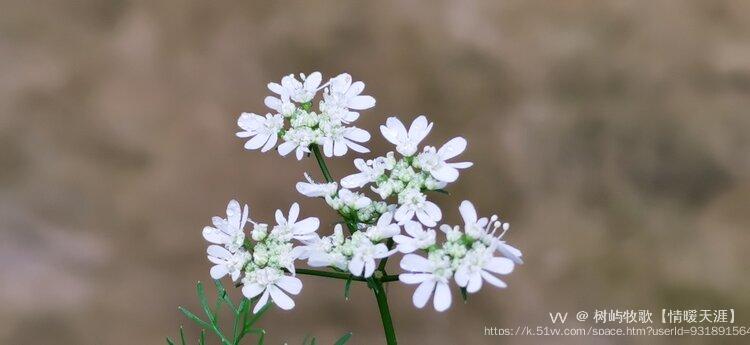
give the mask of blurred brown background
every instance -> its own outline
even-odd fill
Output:
[[[377,97],[377,107],[364,113],[357,125],[377,134],[376,126],[393,113],[409,119],[424,112],[437,124],[427,142],[436,146],[454,135],[465,135],[470,143],[465,157],[477,163],[451,188],[454,197],[436,196],[450,222],[459,222],[456,208],[462,198],[473,199],[484,214],[497,211],[514,224],[508,238],[525,252],[526,264],[509,277],[507,290],[484,289],[466,305],[457,302],[446,314],[411,306],[412,287],[393,285],[390,290],[398,336],[404,344],[535,344],[545,342],[575,344],[746,343],[746,338],[508,338],[483,336],[484,326],[549,325],[548,312],[619,308],[736,308],[739,324],[750,325],[750,266],[748,262],[750,209],[750,1],[653,2],[649,1],[402,1],[398,2],[318,1],[3,1],[0,23],[0,344],[160,344],[186,320],[177,311],[178,304],[196,308],[194,282],[210,280],[200,230],[234,197],[251,205],[253,218],[272,219],[272,212],[300,198],[292,186],[306,170],[319,177],[314,162],[242,150],[242,141],[234,137],[236,117],[243,111],[265,112],[266,83],[288,73],[320,70],[328,77],[344,71],[367,83],[366,93]],[[346,331],[354,331],[353,344],[379,344],[383,339],[373,295],[360,285],[345,302],[342,283],[309,277],[293,312],[272,311],[262,324],[269,330],[269,342],[299,344],[308,332],[328,344]],[[303,215],[319,215],[329,229],[334,216],[319,200],[301,200]],[[330,164],[337,177],[352,171],[351,154]],[[368,145],[378,154],[390,148],[378,134]]]

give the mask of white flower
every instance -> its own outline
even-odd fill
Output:
[[[380,125],[381,134],[390,142],[395,145],[398,152],[404,156],[411,156],[417,152],[417,147],[421,141],[425,138],[432,128],[433,123],[428,123],[426,116],[419,116],[411,123],[408,133],[402,122],[397,117],[389,117],[386,122],[386,125]]]
[[[264,117],[253,113],[242,113],[237,122],[238,126],[244,130],[236,133],[239,138],[246,138],[253,137],[245,143],[244,147],[249,150],[261,148],[261,152],[266,152],[275,146],[278,139],[278,135],[284,124],[283,116],[278,114],[276,115],[268,114]]]
[[[216,244],[223,245],[232,253],[236,252],[244,243],[245,236],[244,227],[248,220],[249,209],[246,204],[243,209],[236,200],[231,200],[227,206],[226,212],[227,218],[213,217],[212,220],[214,227],[206,226],[203,230],[203,237],[209,242]]]
[[[342,186],[346,188],[360,188],[369,183],[374,182],[383,175],[388,168],[388,160],[384,157],[377,157],[377,159],[365,161],[364,159],[358,158],[354,160],[354,165],[360,172],[346,176],[341,181]]]
[[[504,289],[507,285],[493,274],[499,274],[503,275],[511,273],[514,267],[514,262],[507,258],[491,256],[495,250],[492,246],[488,248],[482,247],[474,249],[468,251],[464,257],[460,259],[460,263],[455,273],[455,280],[458,285],[466,288],[467,292],[472,293],[476,292],[481,288],[483,280],[491,284]]]
[[[359,144],[369,141],[371,137],[367,131],[356,127],[344,127],[335,125],[333,126],[324,126],[322,142],[324,155],[328,157],[337,156],[342,156],[346,154],[350,148],[354,151],[361,153],[366,153],[370,150]]]
[[[329,183],[318,183],[314,182],[310,176],[306,173],[303,174],[308,182],[299,182],[295,185],[298,192],[308,197],[324,197],[334,195],[337,191],[338,187],[337,183],[333,182]]]
[[[380,241],[384,239],[390,238],[400,233],[400,227],[397,223],[392,223],[393,217],[393,213],[387,212],[381,215],[378,220],[375,226],[371,226],[366,230],[366,234],[370,240],[376,242]]]
[[[242,293],[246,298],[251,299],[262,293],[262,295],[254,308],[253,313],[257,313],[261,308],[267,304],[269,296],[277,306],[285,310],[289,310],[293,308],[295,303],[284,291],[293,295],[298,295],[302,288],[302,282],[296,277],[285,275],[282,270],[270,267],[257,269],[247,273],[243,281]]]
[[[349,259],[341,252],[340,247],[344,242],[343,229],[342,224],[336,224],[333,235],[327,236],[322,238],[316,235],[304,240],[302,246],[295,247],[295,251],[299,253],[298,258],[302,260],[308,259],[308,264],[312,267],[323,267],[330,266],[335,267],[341,270],[347,270]]]
[[[523,262],[521,258],[522,252],[516,248],[507,244],[501,239],[509,227],[509,223],[502,223],[497,221],[497,216],[493,215],[489,220],[484,217],[479,219],[474,204],[467,200],[463,200],[459,207],[459,210],[464,222],[464,232],[469,236],[473,238],[483,240],[488,245],[494,245],[497,250],[517,264],[522,264]],[[502,226],[503,232],[497,237],[494,236],[495,231]]]
[[[286,141],[278,146],[278,151],[281,156],[285,156],[292,151],[296,151],[296,159],[301,160],[306,153],[310,153],[309,145],[317,141],[318,135],[315,131],[308,127],[300,127],[298,128],[293,128],[286,132],[282,138]]]
[[[339,200],[343,203],[343,205],[351,208],[357,210],[370,206],[372,202],[372,200],[360,193],[354,192],[350,190],[346,189],[341,189],[338,193]]]
[[[210,270],[210,274],[213,279],[220,279],[229,273],[233,281],[237,281],[243,269],[251,258],[251,255],[243,249],[241,249],[234,253],[230,252],[225,248],[218,245],[210,245],[207,249],[207,256],[210,261],[215,264]]]
[[[321,111],[325,112],[335,120],[347,124],[354,121],[359,117],[359,113],[351,110],[365,110],[373,107],[376,103],[373,97],[365,95],[360,95],[366,85],[360,81],[352,83],[352,79],[349,74],[343,73],[329,81],[329,85],[324,92],[324,99],[320,105]]]
[[[459,174],[458,169],[462,169],[470,167],[474,164],[470,162],[448,163],[446,161],[462,153],[465,149],[467,144],[465,139],[461,137],[457,137],[452,139],[436,151],[435,147],[426,146],[423,151],[416,158],[415,165],[424,171],[429,172],[436,180],[444,182],[453,182],[458,178]]]
[[[427,259],[421,256],[414,254],[407,254],[402,259],[400,263],[401,268],[411,273],[403,273],[399,275],[399,280],[406,284],[419,284],[413,295],[413,302],[416,307],[420,308],[424,307],[432,295],[434,289],[435,293],[433,304],[434,308],[438,311],[444,311],[450,307],[452,298],[448,283],[453,273],[448,259],[444,257],[435,257],[431,259]]]
[[[395,213],[395,219],[401,224],[413,218],[415,214],[420,222],[427,226],[435,226],[442,217],[442,213],[439,207],[432,202],[427,200],[425,195],[416,189],[408,189],[399,194],[399,207]]]
[[[269,83],[268,88],[279,95],[281,104],[286,99],[290,99],[296,102],[303,103],[307,102],[313,99],[318,90],[322,77],[319,72],[314,72],[307,76],[300,74],[302,82],[298,81],[292,73],[283,77],[280,85],[276,83]],[[271,109],[277,109],[268,104],[276,105],[276,102],[267,98],[266,103]]]
[[[348,265],[349,270],[353,275],[367,278],[371,277],[374,272],[376,265],[375,260],[384,258],[394,253],[396,251],[389,251],[386,245],[382,243],[374,244],[368,239],[365,239],[357,241],[353,241],[354,243],[353,255]]]
[[[279,238],[293,238],[298,240],[302,240],[311,236],[319,227],[319,218],[311,217],[298,221],[297,220],[299,213],[299,206],[297,202],[291,205],[288,215],[288,218],[285,218],[281,210],[276,210],[275,216],[277,224],[271,231],[271,234]]]
[[[431,229],[424,230],[419,222],[411,221],[407,221],[404,225],[404,229],[409,236],[403,235],[395,235],[393,238],[397,245],[398,251],[402,253],[410,253],[418,249],[425,249],[435,244],[436,240],[436,234],[435,230]]]

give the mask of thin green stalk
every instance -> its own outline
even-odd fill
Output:
[[[374,280],[373,289],[378,305],[384,330],[386,339],[386,343],[389,345],[397,345],[397,340],[390,312],[388,305],[386,293],[384,288],[382,282],[378,280]]]
[[[330,183],[334,181],[327,166],[321,153],[319,145],[315,144],[310,144],[310,148],[316,158],[318,164],[325,178],[326,182]]]
[[[387,275],[384,269],[386,260],[382,259],[379,268],[383,275],[383,277],[379,279],[370,278],[369,283],[375,295],[382,321],[386,339],[387,345],[396,345],[397,341],[390,312],[388,305],[386,292],[383,286],[383,282],[398,280],[398,276]],[[308,274],[334,278],[352,280],[367,281],[369,280],[351,276],[350,274],[301,269],[295,271],[301,274]],[[334,181],[320,151],[320,147],[316,143],[309,146],[314,155],[327,183]],[[350,232],[354,233],[357,229],[355,222],[344,215],[342,215]],[[389,245],[392,246],[392,241],[389,241]]]
[[[330,272],[326,271],[322,271],[307,269],[295,269],[295,272],[299,274],[318,276],[339,279],[345,280],[366,281],[366,279],[360,277],[356,277],[348,273]]]

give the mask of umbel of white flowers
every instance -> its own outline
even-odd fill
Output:
[[[215,280],[226,276],[243,285],[242,292],[248,298],[260,297],[255,307],[255,313],[270,300],[283,309],[292,309],[295,302],[288,296],[300,293],[303,283],[295,275],[295,260],[305,260],[311,267],[327,267],[336,272],[349,272],[352,276],[371,279],[380,261],[399,253],[403,254],[399,266],[405,271],[397,276],[399,282],[418,285],[412,299],[416,307],[423,308],[434,294],[433,307],[444,312],[451,304],[451,282],[470,294],[479,291],[484,282],[503,289],[507,285],[497,276],[512,273],[515,264],[521,264],[522,253],[502,240],[510,226],[496,215],[480,218],[472,202],[464,201],[458,206],[464,225],[437,225],[443,219],[440,208],[427,198],[430,192],[439,192],[458,179],[461,170],[472,166],[471,162],[455,162],[455,158],[467,148],[467,141],[461,137],[453,138],[439,148],[420,145],[434,126],[425,116],[418,116],[407,128],[397,117],[391,117],[379,128],[383,137],[395,146],[395,151],[371,159],[355,158],[354,165],[359,171],[335,183],[321,164],[327,182],[317,183],[305,172],[305,180],[296,184],[297,191],[308,197],[321,198],[344,219],[350,232],[345,233],[342,224],[336,224],[331,234],[322,236],[317,233],[320,223],[315,216],[299,220],[299,206],[294,202],[286,218],[280,210],[276,210],[274,226],[249,220],[249,208],[232,199],[227,206],[226,218],[213,217],[213,226],[204,228],[203,237],[211,243],[207,250],[208,258],[214,265],[209,272]],[[265,98],[265,103],[272,111],[263,116],[252,113],[242,113],[237,122],[241,130],[236,136],[247,139],[244,148],[268,151],[275,147],[283,157],[293,151],[299,160],[313,152],[312,148],[322,147],[325,157],[344,156],[350,149],[359,153],[370,152],[363,144],[371,138],[369,132],[350,125],[360,117],[359,111],[375,106],[374,97],[363,95],[364,82],[353,82],[349,74],[341,74],[323,83],[319,71],[306,75],[287,75],[278,83],[269,83],[268,87],[275,95]],[[312,110],[314,98],[322,90],[317,112]],[[252,223],[249,239],[245,232],[245,224]]]

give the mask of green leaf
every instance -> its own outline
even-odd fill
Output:
[[[186,345],[186,343],[185,339],[183,326],[181,325],[179,329],[180,336],[182,345]]]
[[[169,337],[166,337],[166,341],[168,345],[175,345],[173,340]]]
[[[346,279],[344,290],[345,288],[344,295],[346,300],[349,300],[350,296],[350,290],[353,276],[351,274],[347,280]]]
[[[213,280],[217,290],[217,294],[221,300],[229,306],[233,313],[237,313],[235,306],[228,294],[227,291],[223,285],[220,281],[221,280]]]
[[[213,327],[206,322],[202,320],[197,316],[188,310],[180,306],[178,309],[181,312],[187,317],[199,325],[204,328],[211,328]]]
[[[310,337],[310,334],[307,334],[303,340],[302,345],[308,345],[308,341]]]
[[[350,339],[352,337],[352,333],[350,332],[345,334],[334,343],[334,345],[343,345],[347,343]]]
[[[260,317],[270,308],[271,304],[272,303],[268,303],[264,306],[255,314],[248,320],[246,322],[244,326],[246,328],[251,328],[251,326],[255,324]]]
[[[206,315],[211,322],[211,323],[215,323],[215,316],[211,310],[208,304],[205,294],[205,289],[202,283],[203,282],[198,281],[196,288],[199,299],[199,301]]]
[[[200,335],[199,341],[199,345],[205,345],[205,329],[202,329]]]

